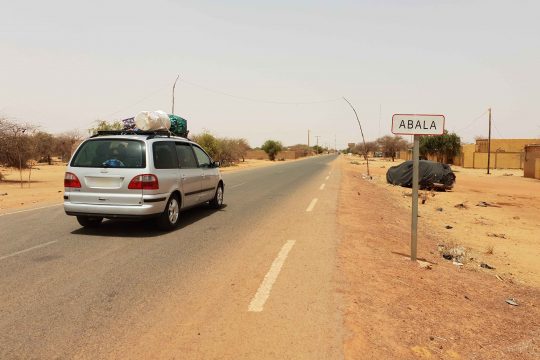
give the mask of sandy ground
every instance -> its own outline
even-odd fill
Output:
[[[453,167],[457,178],[454,190],[446,192],[424,192],[425,204],[419,204],[420,226],[435,236],[441,244],[461,245],[466,248],[468,257],[465,262],[465,267],[485,271],[493,275],[498,275],[503,279],[521,282],[540,288],[540,221],[540,181],[523,177],[523,170],[492,170],[492,175],[487,175],[485,170]],[[370,162],[375,184],[388,190],[393,200],[403,208],[411,209],[411,189],[387,184],[385,174],[389,167],[395,165],[391,161],[377,160]],[[483,262],[493,267],[495,270],[485,270],[478,267]],[[477,205],[482,201],[494,206],[483,207]],[[358,170],[365,173],[365,166],[357,164]]]
[[[40,164],[32,170],[31,178],[31,182],[28,184],[28,171],[23,170],[23,179],[24,181],[22,189],[19,180],[19,173],[17,169],[7,168],[0,168],[0,169],[6,180],[0,182],[0,214],[32,208],[41,207],[61,203],[63,200],[63,193],[64,189],[63,184],[64,175],[66,167],[62,164],[56,165],[44,165]]]
[[[40,164],[32,170],[31,183],[28,183],[28,170],[23,170],[23,187],[21,188],[19,180],[19,173],[17,169],[7,168],[0,167],[0,170],[6,179],[0,182],[0,214],[63,203],[63,181],[66,168],[65,164],[52,165]],[[245,162],[241,162],[234,166],[221,168],[222,173],[226,173],[238,171],[251,168],[256,168],[275,165],[282,162],[274,162],[266,160],[246,160]],[[296,161],[300,160],[288,160],[291,161]]]
[[[535,273],[536,265],[528,260],[528,251],[534,251],[534,242],[538,245],[539,238],[529,237],[535,229],[534,199],[536,184],[520,177],[484,176],[473,172],[467,177],[464,172],[458,174],[458,185],[454,191],[444,194],[438,193],[421,206],[418,256],[424,259],[429,268],[424,268],[409,260],[410,224],[410,197],[402,195],[411,190],[387,186],[380,178],[370,181],[362,178],[365,166],[351,164],[351,159],[342,156],[343,177],[340,193],[338,220],[342,240],[339,251],[339,267],[343,276],[338,282],[338,289],[345,299],[344,320],[348,333],[344,346],[346,359],[540,359],[540,291]],[[490,270],[479,269],[476,258],[463,268],[443,259],[437,250],[437,243],[454,240],[479,249],[480,254],[488,241],[496,241],[494,255],[483,255],[498,269]],[[520,206],[501,204],[502,208],[475,208],[477,199],[502,203],[516,203]],[[372,168],[376,174],[385,172],[389,164],[384,162],[372,163]],[[507,233],[509,239],[492,239],[486,236],[487,231]],[[499,272],[503,274],[509,271],[522,281],[514,281],[514,276],[498,278],[492,274]],[[460,210],[452,206],[466,200],[469,208]],[[506,303],[511,297],[520,305],[513,306]],[[492,225],[475,224],[475,219],[488,222]],[[453,229],[447,231],[443,224],[455,224]],[[434,214],[435,207],[443,207],[442,213]]]

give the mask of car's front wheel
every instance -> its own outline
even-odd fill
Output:
[[[159,217],[157,221],[158,226],[163,230],[172,230],[177,227],[179,223],[180,213],[180,203],[177,195],[172,194],[169,199],[166,206],[164,211]]]
[[[79,216],[78,217],[77,215],[77,220],[81,226],[85,227],[92,228],[98,227],[101,223],[103,219],[102,217]]]

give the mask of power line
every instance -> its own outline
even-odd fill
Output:
[[[140,99],[135,102],[130,104],[130,105],[123,107],[118,110],[105,115],[105,117],[109,117],[127,109],[139,104],[144,101],[152,97],[170,86],[169,84],[168,84],[161,87],[157,90],[156,90]]]
[[[263,103],[285,105],[298,105],[313,104],[334,102],[342,99],[340,98],[335,98],[331,99],[310,101],[298,102],[279,101],[258,99],[242,96],[232,94],[218,90],[214,89],[201,85],[182,79],[181,82],[200,88],[209,92],[242,100],[258,103]]]
[[[488,111],[489,110],[485,110],[482,114],[473,119],[469,124],[464,127],[457,130],[456,129],[456,133],[458,133],[468,128],[473,125],[476,121],[483,117]]]
[[[498,129],[496,125],[493,120],[492,118],[492,124],[496,131],[500,137],[500,138],[504,138],[502,134]]]

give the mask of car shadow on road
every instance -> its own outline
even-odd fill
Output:
[[[159,229],[156,224],[154,219],[141,220],[137,221],[133,220],[123,220],[119,219],[105,220],[96,228],[88,228],[80,227],[70,233],[76,235],[111,237],[142,238],[156,237],[170,233],[174,233],[211,215],[218,212],[225,211],[226,207],[225,203],[220,209],[214,209],[207,206],[201,206],[186,210],[181,212],[179,226],[175,230],[167,232]]]

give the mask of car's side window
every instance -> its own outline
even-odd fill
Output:
[[[170,141],[161,141],[153,143],[153,153],[154,165],[156,169],[171,169],[178,168],[178,160],[177,155],[175,150],[175,146],[174,142]]]
[[[176,143],[176,152],[178,157],[179,163],[180,168],[197,168],[197,161],[190,145],[186,143]]]
[[[197,158],[198,163],[200,168],[208,168],[210,167],[212,162],[211,160],[205,152],[197,146],[193,146],[193,149]]]

